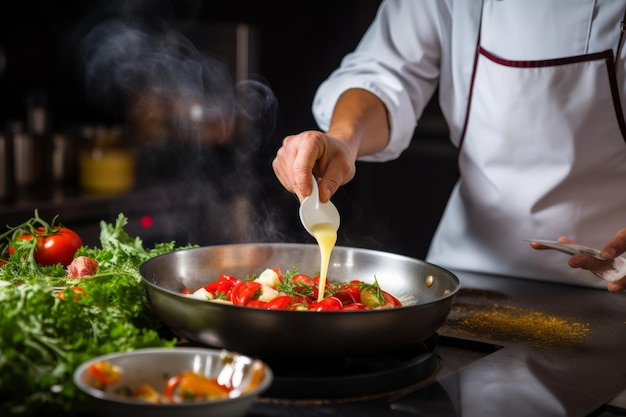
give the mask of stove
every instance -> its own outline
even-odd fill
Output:
[[[421,345],[370,357],[321,359],[302,358],[298,361],[265,359],[276,373],[275,383],[253,406],[247,417],[408,417],[413,416],[444,417],[505,416],[604,417],[625,416],[623,393],[626,389],[626,370],[622,353],[626,350],[626,298],[624,294],[612,294],[602,290],[516,279],[455,272],[467,291],[461,291],[455,300],[450,316],[435,335]],[[561,327],[567,331],[564,335],[554,332]]]
[[[262,358],[274,372],[274,383],[262,396],[266,401],[304,403],[362,400],[391,395],[398,391],[418,384],[433,377],[441,367],[441,361],[437,351],[439,335],[435,334],[422,343],[378,354],[343,357],[303,358]]]

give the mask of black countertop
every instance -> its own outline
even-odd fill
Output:
[[[620,401],[614,401],[626,388],[626,294],[615,294],[602,290],[534,281],[456,272],[463,286],[455,299],[450,315],[438,332],[442,342],[438,348],[442,366],[437,374],[429,380],[387,396],[366,400],[297,403],[293,401],[282,402],[263,398],[252,407],[249,417],[386,416],[394,417],[417,416],[597,416],[626,415],[624,411],[613,406]]]

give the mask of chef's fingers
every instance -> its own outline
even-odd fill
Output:
[[[619,256],[626,251],[626,228],[624,228],[619,231],[616,234],[603,248],[600,255],[608,259],[613,259]]]
[[[328,201],[336,192],[340,186],[344,185],[353,179],[356,173],[356,165],[352,155],[345,143],[330,136],[325,136],[325,144],[324,151],[316,163],[314,172],[320,179],[318,186],[320,193],[320,200],[324,202]]]
[[[312,191],[311,174],[316,161],[323,150],[323,133],[315,131],[307,131],[296,135],[287,136],[283,141],[282,145],[277,152],[275,157],[272,163],[272,167],[278,179],[286,189],[296,194],[300,201],[309,196]]]

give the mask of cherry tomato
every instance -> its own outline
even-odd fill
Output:
[[[105,385],[110,385],[116,383],[120,379],[121,375],[121,370],[117,366],[105,361],[97,362],[90,365],[87,370],[90,376],[92,376],[96,381]]]
[[[37,242],[34,254],[35,261],[39,264],[45,266],[60,264],[67,266],[71,263],[77,250],[82,246],[82,241],[79,235],[72,230],[66,227],[54,227],[50,233],[46,233],[46,228],[40,227],[35,230],[35,237]],[[34,235],[25,233],[19,236],[18,239],[23,240],[32,240]],[[14,249],[9,246],[9,254],[14,254]]]
[[[329,296],[324,298],[320,302],[316,301],[312,303],[309,308],[310,310],[319,311],[341,310],[343,307],[341,300],[333,296]]]
[[[402,305],[398,299],[387,292],[380,289],[374,286],[368,286],[361,289],[360,295],[363,304],[372,309],[385,308],[389,308],[398,307]]]
[[[253,300],[257,300],[261,294],[261,284],[257,282],[251,281],[237,283],[231,293],[231,301],[236,305],[244,306],[249,302]]]

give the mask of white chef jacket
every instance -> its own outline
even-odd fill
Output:
[[[340,66],[320,85],[313,103],[313,113],[321,129],[327,129],[337,98],[348,88],[363,88],[376,94],[387,107],[392,135],[386,149],[360,160],[380,162],[398,158],[410,143],[416,124],[438,85],[441,110],[449,126],[451,140],[459,149],[460,180],[455,186],[432,243],[426,260],[447,268],[605,288],[605,284],[587,271],[568,268],[565,254],[531,249],[525,239],[554,239],[566,235],[588,246],[601,247],[620,229],[626,226],[626,140],[623,108],[626,59],[619,26],[625,15],[626,0],[389,0],[383,2],[374,21],[355,50],[343,59]]]

